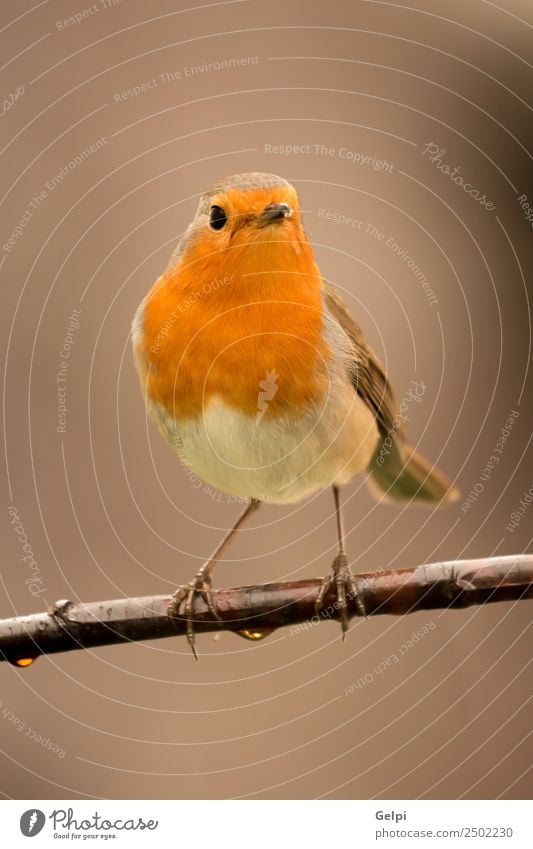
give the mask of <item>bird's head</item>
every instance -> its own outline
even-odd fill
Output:
[[[243,274],[243,265],[247,265],[252,273],[259,264],[264,264],[268,254],[268,268],[280,270],[290,267],[302,253],[309,250],[307,239],[301,223],[300,204],[296,190],[290,183],[276,175],[256,172],[237,175],[224,179],[202,195],[195,217],[179,244],[171,260],[171,266],[181,263],[192,269],[197,264],[203,264],[206,260],[226,269],[237,269]]]

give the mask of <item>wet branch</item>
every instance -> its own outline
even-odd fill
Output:
[[[186,621],[180,617],[170,618],[167,611],[171,596],[161,595],[90,603],[59,602],[49,611],[0,621],[0,659],[25,666],[39,655],[186,634]],[[407,569],[370,572],[357,575],[359,594],[368,615],[402,615],[422,610],[465,607],[500,601],[515,601],[533,597],[533,555],[518,555],[474,560],[441,562]],[[196,633],[221,630],[236,632],[251,639],[258,639],[275,629],[319,619],[315,616],[314,606],[321,584],[320,578],[300,581],[220,590],[216,592],[216,604],[222,621],[214,621],[202,599],[198,599],[195,608],[195,629]],[[338,619],[338,609],[333,589],[327,594],[321,619]],[[361,615],[354,599],[348,599],[350,617]]]

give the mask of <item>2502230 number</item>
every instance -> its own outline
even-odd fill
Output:
[[[465,827],[463,831],[463,836],[467,838],[484,838],[513,837],[513,829],[509,827]]]

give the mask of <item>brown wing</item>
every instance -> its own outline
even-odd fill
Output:
[[[362,331],[350,314],[342,299],[331,285],[324,281],[326,307],[350,339],[354,347],[354,358],[353,371],[351,375],[352,382],[356,391],[375,414],[381,433],[386,434],[392,430],[397,411],[396,400],[383,368],[377,356],[366,341]]]
[[[459,499],[459,492],[442,472],[409,446],[403,426],[398,427],[397,408],[395,398],[381,363],[365,339],[361,330],[349,313],[344,303],[333,287],[324,281],[326,307],[350,339],[354,347],[353,364],[350,376],[355,390],[375,414],[381,434],[381,440],[370,463],[368,481],[370,487],[382,497],[401,500],[416,499],[417,503],[442,504],[450,503]]]

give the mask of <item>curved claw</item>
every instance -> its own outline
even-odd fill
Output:
[[[333,562],[331,572],[323,581],[315,603],[315,611],[317,616],[322,616],[324,599],[331,586],[335,584],[337,600],[335,604],[335,609],[339,610],[339,616],[343,641],[349,626],[347,598],[355,599],[359,612],[366,617],[366,612],[361,592],[357,581],[349,568],[346,555],[340,551]]]
[[[213,593],[211,579],[200,570],[200,571],[190,583],[179,587],[175,592],[172,597],[168,607],[168,615],[172,618],[179,617],[181,604],[185,599],[184,615],[186,619],[187,627],[186,635],[188,644],[196,660],[199,660],[196,648],[196,644],[194,628],[194,603],[196,596],[200,595],[204,601],[211,615],[214,619],[221,620],[213,601],[212,595]]]

